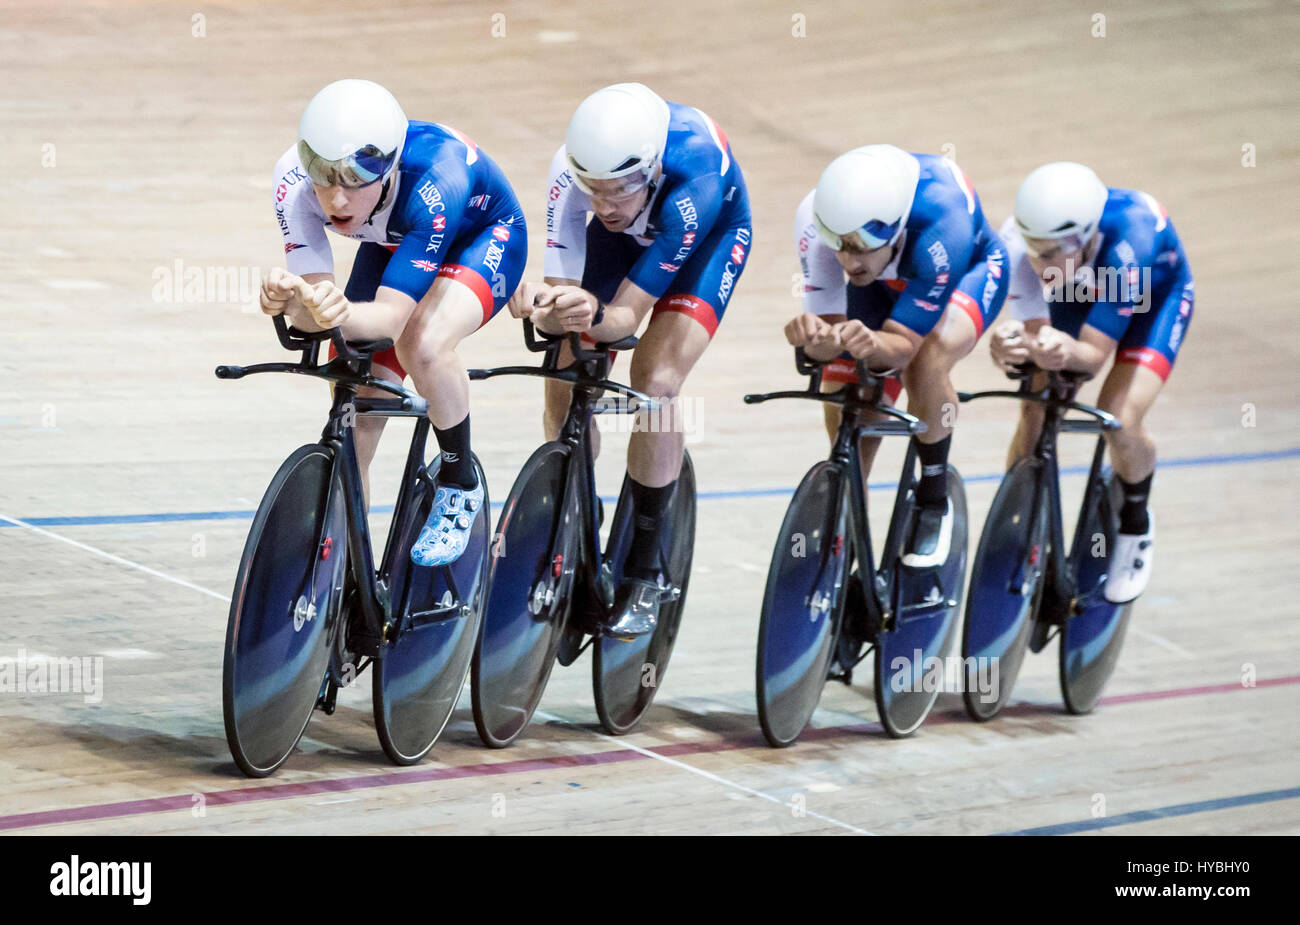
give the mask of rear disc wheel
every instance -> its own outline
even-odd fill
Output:
[[[649,709],[663,680],[679,632],[691,570],[696,518],[696,490],[693,466],[689,453],[685,453],[660,537],[660,560],[665,563],[667,584],[676,590],[674,599],[662,601],[655,628],[651,633],[627,641],[601,635],[593,643],[593,689],[597,712],[602,725],[610,734],[621,735],[635,727]],[[631,530],[631,518],[616,516],[608,548],[627,547],[627,542],[620,543],[613,533],[621,527]],[[631,511],[630,488],[626,477],[618,509]],[[607,563],[616,577],[622,574],[622,558]]]

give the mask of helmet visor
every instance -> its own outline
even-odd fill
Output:
[[[887,223],[873,219],[858,229],[843,235],[832,232],[814,213],[814,221],[818,235],[824,244],[833,250],[840,251],[848,241],[849,246],[862,250],[873,250],[892,243],[896,238],[899,231],[901,219],[892,223]]]
[[[581,166],[569,154],[568,159],[569,172],[578,188],[587,195],[606,200],[619,200],[631,198],[645,190],[650,183],[655,171],[655,162],[636,162],[623,173],[607,178],[592,177],[584,176]]]
[[[1039,259],[1048,260],[1072,256],[1083,251],[1092,235],[1086,235],[1082,232],[1073,232],[1064,236],[1049,238],[1038,238],[1022,234],[1026,250],[1029,256]]]
[[[313,184],[320,186],[341,186],[347,188],[357,188],[371,184],[386,176],[396,162],[397,150],[385,153],[372,145],[368,145],[342,158],[335,160],[327,160],[316,154],[305,140],[300,140],[298,150],[301,162]]]

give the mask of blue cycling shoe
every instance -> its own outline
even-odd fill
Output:
[[[410,552],[412,562],[420,566],[444,566],[456,561],[466,550],[473,526],[483,502],[484,488],[481,479],[474,489],[465,489],[455,486],[437,486],[431,511],[427,520]]]

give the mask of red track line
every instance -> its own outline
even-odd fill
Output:
[[[344,792],[389,786],[648,760],[645,755],[627,748],[599,752],[445,767],[429,767],[340,778],[248,786],[201,794],[205,805],[227,805]],[[174,796],[99,804],[0,816],[0,830],[115,818],[169,811],[191,811],[195,803],[193,793]],[[1249,690],[1237,682],[1104,697],[1101,704],[1111,705]],[[647,749],[668,758],[760,747],[764,740],[756,735],[704,743],[678,743]],[[883,731],[879,722],[805,729],[801,741],[821,741]],[[1003,715],[1029,715],[1060,710],[1056,705],[1021,703],[1004,708]],[[1256,688],[1300,684],[1300,674],[1258,680]],[[927,723],[942,725],[963,721],[964,711],[952,711],[932,716]]]

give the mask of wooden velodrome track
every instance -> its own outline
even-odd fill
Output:
[[[1107,3],[1104,38],[1089,7],[1065,2],[773,3],[448,3],[204,5],[201,24],[188,6],[117,1],[38,3],[0,2],[0,146],[6,219],[0,226],[0,657],[103,656],[103,697],[11,691],[0,694],[0,829],[32,833],[453,833],[996,833],[1027,830],[1137,833],[1300,832],[1297,480],[1300,447],[1294,281],[1300,207],[1300,8],[1282,1]],[[176,268],[264,270],[280,262],[269,175],[314,90],[338,76],[370,76],[394,90],[410,116],[455,124],[501,163],[523,199],[532,232],[531,276],[541,275],[544,172],[575,104],[597,86],[632,78],[708,111],[726,130],[754,197],[754,255],[714,343],[686,387],[701,402],[700,428],[692,443],[701,492],[695,568],[683,631],[656,706],[634,735],[609,739],[595,725],[587,659],[554,674],[537,724],[509,751],[481,748],[464,702],[429,759],[411,770],[386,765],[372,725],[368,682],[345,692],[336,716],[314,720],[298,754],[268,783],[243,779],[229,758],[221,721],[221,651],[229,592],[253,507],[283,456],[317,437],[326,406],[320,386],[286,376],[218,383],[213,366],[280,358],[270,324],[236,293],[172,291]],[[799,403],[744,407],[743,392],[799,385],[779,328],[795,310],[792,209],[836,153],[874,140],[956,156],[999,224],[1023,175],[1048,159],[1082,159],[1111,184],[1150,190],[1168,207],[1186,244],[1197,281],[1196,320],[1151,424],[1164,462],[1154,485],[1160,556],[1104,704],[1088,718],[1062,712],[1052,650],[1029,660],[1007,714],[977,727],[946,694],[915,738],[893,742],[878,729],[868,688],[829,686],[811,731],[790,751],[765,747],[755,718],[752,663],[764,574],[789,491],[826,446],[819,411]],[[541,386],[505,379],[473,387],[474,438],[498,503],[540,436]],[[973,544],[1000,473],[1014,409],[994,401],[964,412],[952,456],[968,479]],[[470,366],[526,362],[517,323],[500,316],[463,349]],[[375,468],[376,504],[390,504],[408,430],[394,422]],[[960,389],[998,386],[984,342],[954,375]],[[603,494],[616,491],[626,436],[609,434],[599,468]],[[902,449],[883,451],[874,481],[891,482]],[[1082,464],[1089,441],[1065,437],[1066,464]],[[1069,509],[1083,480],[1065,481]],[[352,247],[334,239],[344,269]]]

